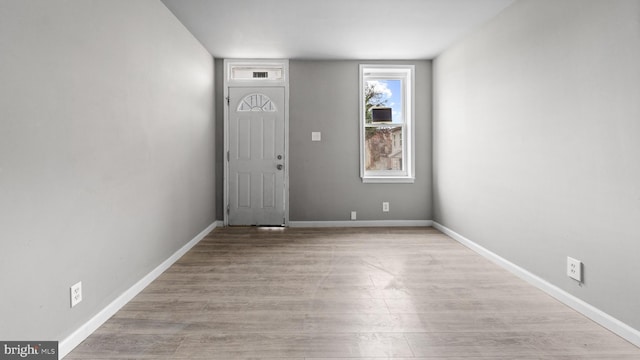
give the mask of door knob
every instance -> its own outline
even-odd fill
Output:
[[[282,164],[278,164],[277,167],[278,170],[282,170],[283,169],[283,165]]]

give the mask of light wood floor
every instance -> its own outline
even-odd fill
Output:
[[[432,228],[314,229],[295,229],[269,230],[254,228],[216,229],[65,358],[74,359],[417,359],[640,359],[640,349],[613,334]]]

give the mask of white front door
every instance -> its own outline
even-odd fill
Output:
[[[228,87],[229,103],[228,206],[228,225],[283,225],[285,221],[285,109],[285,89],[281,87]]]

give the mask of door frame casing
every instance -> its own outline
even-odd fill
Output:
[[[254,59],[224,59],[223,102],[226,106],[224,106],[224,151],[223,155],[224,161],[224,185],[223,202],[224,226],[229,226],[229,119],[230,113],[228,100],[230,87],[239,88],[280,87],[284,88],[284,147],[285,151],[284,158],[284,226],[289,226],[289,59],[272,59],[268,60]],[[281,66],[283,69],[283,79],[276,80],[262,79],[248,79],[239,80],[231,78],[231,69],[236,66],[254,67],[258,68],[266,66]]]

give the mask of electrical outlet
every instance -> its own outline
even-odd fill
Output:
[[[569,277],[574,279],[578,281],[578,282],[582,282],[582,262],[573,258],[569,257],[567,257],[567,274]]]
[[[357,215],[356,211],[351,211],[351,220],[355,220],[357,219]]]
[[[385,212],[389,212],[389,202],[383,202],[382,205],[382,211]]]
[[[70,287],[71,305],[72,308],[82,301],[82,284],[83,283],[79,282]]]

